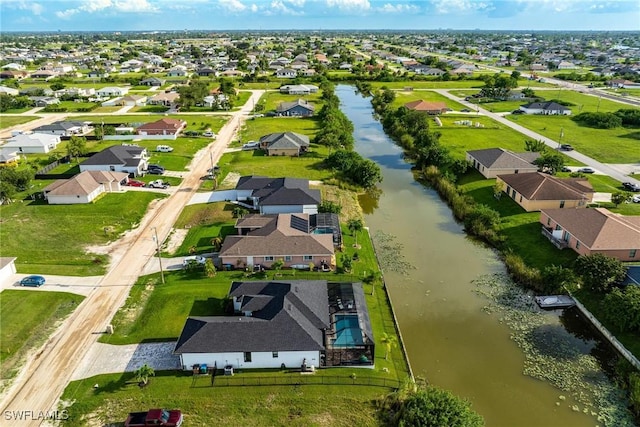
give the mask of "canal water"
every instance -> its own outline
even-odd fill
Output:
[[[588,426],[603,425],[590,413],[598,411],[587,410],[568,393],[543,380],[524,375],[525,353],[516,343],[513,330],[501,312],[486,309],[491,300],[479,293],[475,279],[504,272],[504,267],[492,250],[469,239],[435,191],[415,182],[410,165],[403,160],[401,150],[389,139],[373,116],[370,101],[357,94],[352,86],[341,85],[335,90],[341,101],[341,108],[355,126],[356,152],[379,163],[385,180],[380,184],[381,194],[377,197],[363,197],[360,201],[365,213],[365,221],[373,237],[382,232],[395,237],[395,242],[402,245],[403,259],[414,267],[403,273],[386,269],[385,278],[414,375],[423,377],[430,383],[449,390],[471,401],[474,409],[485,418],[487,426]],[[597,343],[583,336],[568,340],[576,357],[589,353]],[[544,314],[544,328],[558,328],[571,337],[559,312]]]

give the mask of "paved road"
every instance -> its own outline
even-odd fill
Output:
[[[543,141],[548,146],[554,149],[558,148],[560,144],[559,142],[546,137],[509,120],[501,115],[491,112],[452,94],[447,89],[433,89],[438,93],[464,105],[470,109],[476,110],[480,113],[489,117],[525,135],[530,138]],[[631,182],[640,185],[640,181],[628,176],[622,171],[611,165],[599,162],[575,150],[571,151],[563,151],[564,154],[584,164],[593,168],[600,173],[607,175],[621,182]]]
[[[220,131],[217,140],[207,149],[201,150],[193,160],[191,170],[179,187],[170,197],[151,205],[139,227],[126,235],[118,244],[122,249],[112,262],[110,269],[96,288],[91,291],[85,299],[39,351],[28,362],[5,395],[0,405],[4,425],[19,426],[39,426],[43,421],[36,419],[24,420],[6,419],[6,414],[11,414],[15,411],[52,411],[69,381],[74,370],[100,334],[106,327],[117,310],[124,302],[131,286],[137,279],[144,267],[155,252],[156,245],[152,238],[154,227],[163,242],[182,209],[199,186],[200,178],[210,166],[210,156],[217,162],[227,145],[231,142],[242,121],[261,96],[264,91],[253,91],[252,96],[241,110],[236,112]]]

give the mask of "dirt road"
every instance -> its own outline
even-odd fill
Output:
[[[217,140],[207,149],[201,150],[192,162],[191,169],[176,192],[167,199],[151,207],[138,228],[124,237],[118,245],[122,245],[121,256],[112,262],[112,267],[100,283],[87,297],[33,358],[29,360],[0,405],[0,424],[15,426],[40,426],[43,422],[43,412],[52,411],[73,373],[83,356],[106,328],[118,308],[124,303],[130,288],[154,253],[157,246],[152,238],[154,227],[161,241],[165,239],[181,211],[200,185],[200,178],[210,166],[210,157],[217,162],[247,114],[257,102],[264,91],[252,91],[251,97],[240,111],[236,112],[218,134]]]

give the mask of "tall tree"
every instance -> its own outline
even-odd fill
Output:
[[[543,152],[539,158],[533,162],[539,167],[541,171],[550,173],[551,175],[555,175],[564,165],[564,160],[563,156],[555,152]]]
[[[71,157],[75,157],[77,163],[79,157],[86,153],[86,138],[75,135],[73,135],[67,143],[67,154]]]
[[[576,268],[581,274],[584,285],[593,290],[606,292],[623,281],[626,275],[626,269],[622,262],[615,258],[609,257],[598,253],[580,256],[576,261]]]
[[[547,147],[543,140],[539,140],[528,139],[524,141],[525,145],[525,151],[541,153],[545,151]]]
[[[390,354],[392,349],[397,346],[397,340],[395,336],[387,334],[385,331],[380,341],[385,347],[385,360],[389,359],[388,358],[389,353]]]
[[[352,234],[355,238],[355,247],[358,247],[357,239],[359,231],[363,230],[363,223],[361,219],[360,218],[356,218],[354,219],[350,219],[347,224],[348,229],[350,230]]]

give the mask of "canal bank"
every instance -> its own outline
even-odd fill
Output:
[[[454,220],[449,209],[433,191],[415,182],[408,163],[404,162],[402,152],[384,133],[380,125],[373,117],[369,100],[356,95],[352,86],[339,86],[336,92],[342,103],[342,109],[354,124],[357,152],[377,162],[382,169],[384,180],[380,186],[381,194],[360,200],[373,236],[379,231],[393,235],[403,247],[404,260],[413,266],[403,272],[385,268],[385,279],[414,375],[425,377],[429,382],[470,400],[489,426],[515,425],[522,426],[572,426],[595,425],[601,410],[585,403],[589,398],[578,396],[581,401],[547,381],[541,381],[525,374],[525,363],[539,363],[525,355],[521,342],[536,344],[535,337],[549,335],[571,346],[570,356],[579,364],[586,358],[592,361],[591,353],[600,348],[596,336],[583,335],[577,338],[564,325],[561,319],[562,312],[537,313],[531,340],[516,342],[517,335],[512,328],[519,325],[504,320],[506,312],[491,309],[493,302],[478,289],[477,280],[482,277],[503,277],[504,267],[493,251],[467,238],[461,225]],[[601,381],[605,374],[599,369],[596,373]]]

